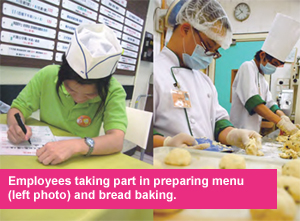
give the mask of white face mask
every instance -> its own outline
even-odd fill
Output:
[[[192,69],[198,70],[201,69],[206,69],[212,61],[213,60],[213,56],[209,56],[205,54],[205,49],[200,45],[196,43],[194,36],[194,33],[193,36],[194,42],[196,46],[192,54],[192,55],[187,54],[185,53],[185,49],[184,38],[183,41],[184,52],[182,55],[183,61],[186,66]]]
[[[260,68],[264,74],[269,75],[273,74],[276,70],[276,67],[268,62],[267,63],[264,67],[260,62]]]

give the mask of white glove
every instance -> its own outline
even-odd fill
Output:
[[[296,133],[299,129],[290,121],[289,117],[288,117],[284,115],[282,117],[281,115],[281,120],[277,123],[277,127],[288,135],[292,135]]]
[[[226,138],[227,143],[230,145],[239,147],[244,149],[249,142],[250,140],[248,139],[252,138],[255,138],[256,140],[256,144],[261,146],[261,135],[254,131],[245,129],[232,129],[228,134]]]
[[[195,138],[187,134],[183,133],[180,133],[173,137],[168,136],[164,141],[164,146],[179,147],[183,147],[192,146],[196,144],[197,144]]]

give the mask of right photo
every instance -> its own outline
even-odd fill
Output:
[[[300,0],[250,0],[157,0],[154,16],[155,28],[154,40],[153,125],[153,144],[154,150],[153,166],[157,169],[277,169],[277,209],[197,209],[154,209],[154,220],[300,220],[300,90],[299,86],[300,36]]]

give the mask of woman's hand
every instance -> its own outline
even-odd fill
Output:
[[[25,126],[25,127],[27,131],[26,136],[24,133],[21,128],[18,124],[13,124],[9,126],[7,133],[7,137],[9,140],[10,141],[15,144],[18,144],[25,141],[28,141],[32,135],[32,131],[30,127],[26,125]]]
[[[73,155],[79,152],[80,150],[80,146],[85,145],[83,139],[73,139],[71,140],[65,140],[53,142],[50,142],[46,144],[41,148],[37,150],[36,154],[40,162],[45,165],[53,165],[61,163],[67,160]]]

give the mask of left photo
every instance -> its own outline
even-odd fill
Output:
[[[0,4],[1,35],[0,42],[0,121],[1,130],[0,161],[0,169],[152,169],[153,159],[152,123],[153,109],[152,77],[153,67],[153,22],[154,6],[152,1],[146,0],[23,0],[3,0]],[[153,220],[152,210],[90,210],[62,210],[57,213],[52,210],[1,210],[0,220]]]

